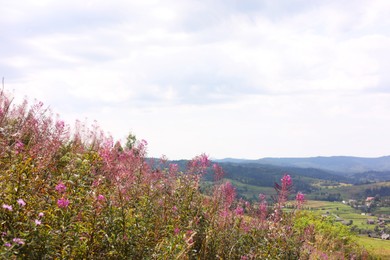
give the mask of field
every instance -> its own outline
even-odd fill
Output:
[[[336,194],[340,194],[341,198],[346,199],[361,199],[366,190],[373,190],[377,189],[381,187],[390,187],[390,181],[385,181],[383,182],[379,182],[367,184],[359,185],[347,185],[343,184],[340,186],[330,186],[322,187],[321,190],[314,192],[309,196],[311,197],[318,196],[322,193]],[[317,186],[321,186],[322,185],[314,184]]]
[[[340,202],[313,201],[308,201],[305,206],[309,209],[317,212],[322,215],[327,215],[333,216],[341,221],[344,220],[348,221],[351,220],[353,221],[352,225],[356,225],[357,227],[361,229],[374,230],[375,225],[367,224],[367,220],[370,219],[377,220],[377,217],[374,216],[362,215],[360,211],[353,208]]]
[[[276,194],[276,190],[272,187],[264,187],[246,184],[233,180],[229,180],[234,186],[239,194],[242,196],[246,197],[248,199],[253,199],[257,200],[259,195],[260,194],[264,194],[268,196],[268,197],[277,195]]]
[[[328,214],[328,215],[348,221],[352,219],[354,225],[361,229],[374,230],[375,225],[371,225],[367,224],[367,219],[372,219],[376,220],[378,218],[374,216],[361,215],[361,212],[356,210],[349,206],[339,202],[314,201],[310,200],[305,205],[306,209],[317,212],[322,215]],[[369,252],[374,254],[382,259],[390,259],[390,240],[383,240],[375,238],[371,238],[367,236],[358,236],[358,243],[364,246]],[[383,208],[381,211],[388,212],[389,208]]]
[[[375,255],[381,259],[390,259],[390,241],[388,240],[384,240],[362,236],[358,236],[358,243],[362,245],[371,253]]]

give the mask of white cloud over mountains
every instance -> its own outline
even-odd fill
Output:
[[[387,70],[390,66],[390,20],[387,16],[390,10],[390,1],[370,1],[265,1],[151,1],[15,1],[3,4],[3,14],[0,18],[0,75],[5,77],[7,88],[14,89],[17,95],[26,95],[42,100],[67,119],[84,118],[97,119],[106,130],[122,139],[130,129],[149,142],[151,155],[158,156],[164,153],[172,158],[188,158],[202,152],[218,157],[307,156],[339,154],[370,156],[389,154],[390,106],[390,78]]]

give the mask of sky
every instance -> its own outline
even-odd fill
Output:
[[[376,157],[390,154],[390,1],[386,0],[311,0],[278,1],[274,0],[144,0],[78,1],[27,0],[3,2],[1,6],[0,25],[0,77],[4,77],[5,87],[18,99],[40,100],[72,126],[76,119],[92,123],[95,119],[100,126],[117,140],[124,140],[129,132],[148,142],[148,155],[155,157],[166,156],[170,159],[189,159],[203,153],[219,159],[228,157],[254,159],[266,157],[298,157],[342,155]]]

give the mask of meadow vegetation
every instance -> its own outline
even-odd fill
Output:
[[[369,259],[369,254],[356,241],[348,228],[327,218],[321,218],[312,213],[300,210],[304,201],[303,193],[290,194],[293,183],[290,176],[285,174],[275,186],[276,196],[272,206],[267,200],[265,195],[260,195],[258,202],[251,203],[236,198],[236,190],[230,182],[224,182],[222,168],[210,161],[206,155],[199,155],[189,162],[185,170],[181,171],[176,164],[169,164],[165,158],[153,161],[147,159],[147,142],[130,138],[124,146],[107,135],[96,126],[87,127],[79,122],[73,130],[39,102],[29,106],[27,101],[14,105],[10,96],[0,91],[0,257],[6,259],[188,259]],[[214,173],[214,181],[207,190],[200,192],[200,180],[211,169]],[[290,195],[296,197],[295,209],[287,211],[283,209]]]

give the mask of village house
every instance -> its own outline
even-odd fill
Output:
[[[390,240],[390,234],[382,234],[381,237],[381,239],[386,240]]]

